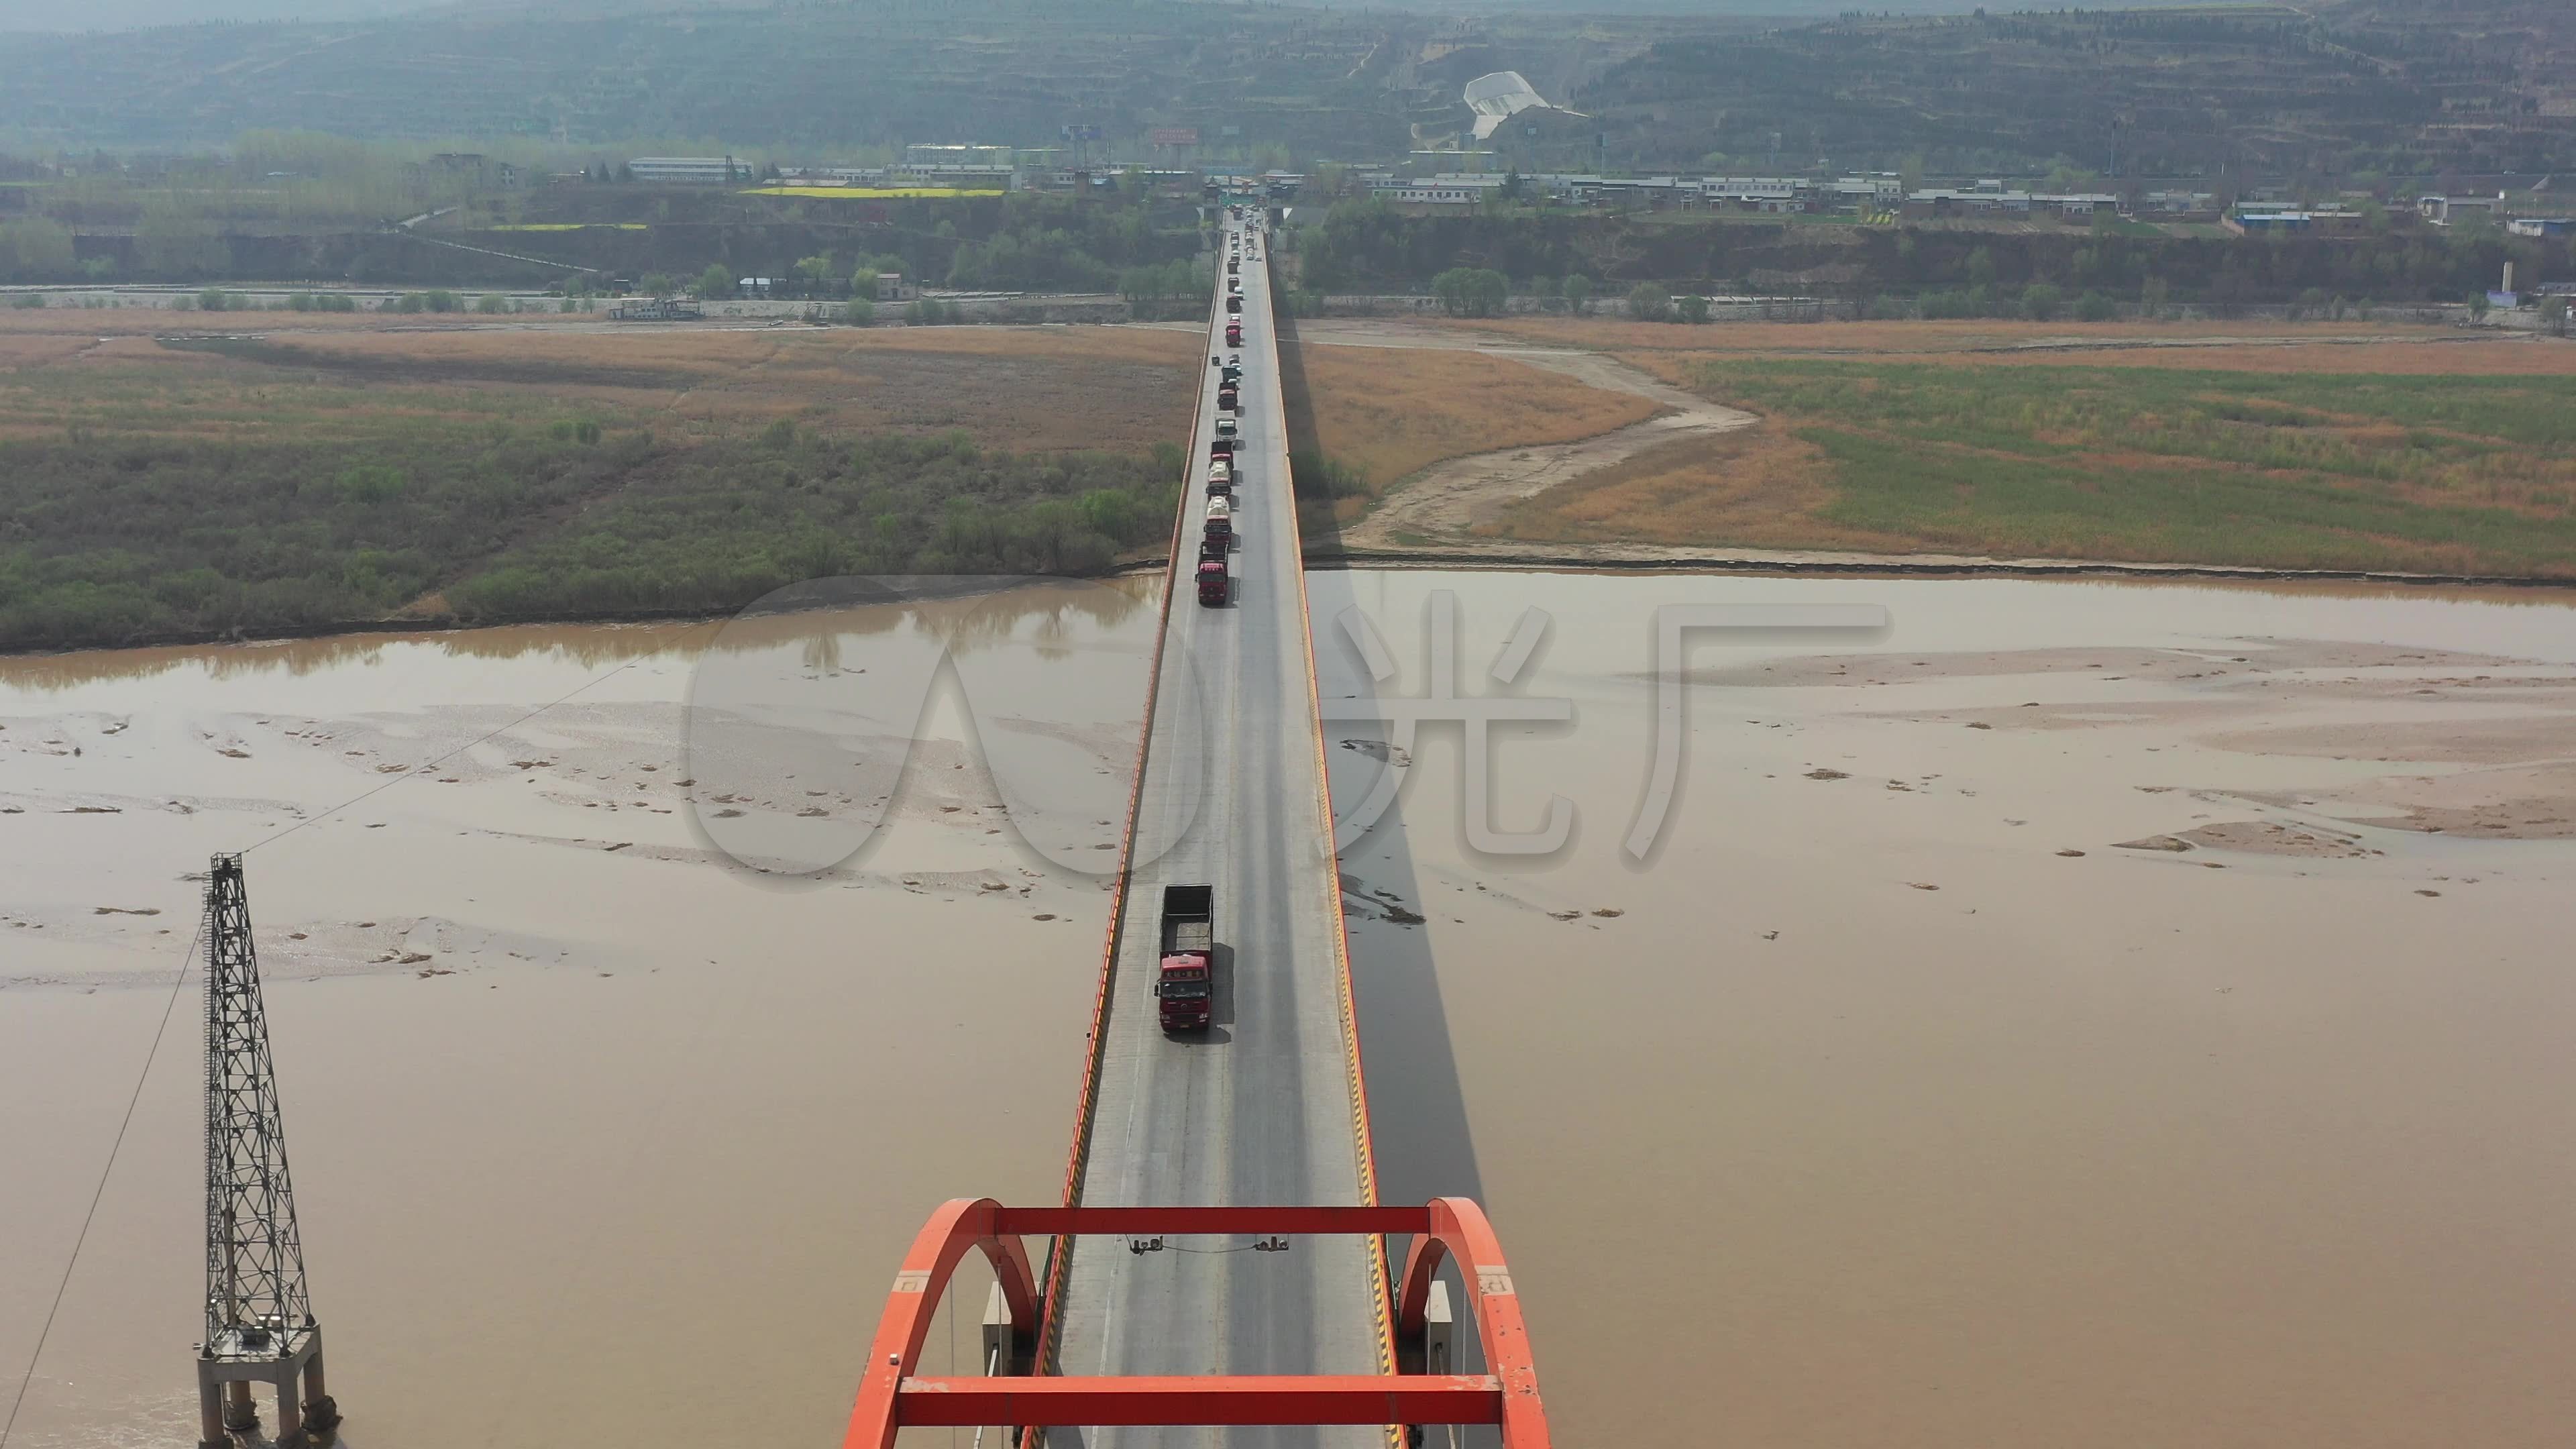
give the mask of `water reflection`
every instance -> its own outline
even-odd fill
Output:
[[[845,593],[822,592],[806,605],[723,620],[501,625],[469,629],[345,634],[303,639],[104,650],[0,658],[0,686],[47,693],[105,681],[142,679],[189,669],[215,681],[278,673],[298,677],[379,664],[389,650],[417,645],[453,658],[507,661],[541,656],[593,669],[667,654],[693,657],[707,650],[765,649],[796,641],[817,650],[817,661],[835,658],[836,640],[913,629],[963,655],[1014,640],[1023,622],[1038,621],[1032,637],[1018,642],[1057,651],[1083,626],[1110,628],[1159,603],[1162,576],[1140,575],[1099,580],[985,578],[973,591],[951,588],[921,598],[892,593],[860,599]]]
[[[849,578],[818,581],[781,591],[725,625],[691,670],[684,757],[695,824],[702,837],[737,863],[768,873],[814,877],[862,855],[903,807],[907,772],[928,754],[988,782],[1004,806],[997,825],[1056,867],[1094,875],[1117,869],[1116,831],[1155,656],[1148,631],[1118,627],[1130,619],[1149,624],[1142,593],[1086,582],[1017,579],[1008,592],[992,592],[993,579]],[[924,726],[945,676],[952,679],[969,736],[958,759],[925,744]],[[844,619],[865,627],[814,632],[816,622]],[[1187,661],[1167,656],[1163,667],[1188,669]],[[901,595],[913,603],[872,604]]]

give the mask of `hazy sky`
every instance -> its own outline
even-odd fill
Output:
[[[577,6],[538,0],[291,0],[37,0],[0,0],[0,31],[120,30],[149,25],[228,20],[345,20],[437,8],[524,14],[554,10],[673,10],[757,5],[761,0],[581,0]],[[1382,8],[1493,13],[1517,10],[1563,10],[1574,13],[1808,16],[1849,8],[1911,12],[1966,10],[1981,0],[1373,0]],[[1335,9],[1358,9],[1372,0],[1290,0],[1302,4],[1332,4]],[[2130,0],[2146,4],[2182,3],[2178,0]]]
[[[0,30],[113,30],[148,25],[219,20],[341,19],[370,17],[423,7],[423,0],[85,0],[78,4],[53,4],[38,0],[0,0]]]

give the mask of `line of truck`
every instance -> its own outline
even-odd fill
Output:
[[[1224,607],[1231,602],[1233,589],[1230,568],[1235,536],[1235,512],[1242,368],[1240,351],[1210,356],[1211,365],[1219,368],[1215,419],[1206,462],[1206,497],[1195,577],[1197,600],[1202,607]],[[1241,265],[1245,258],[1246,227],[1228,226],[1229,246],[1226,261],[1227,347],[1238,350],[1242,345]]]
[[[1154,987],[1160,1025],[1168,1033],[1203,1031],[1212,1024],[1216,965],[1213,886],[1205,884],[1165,885],[1158,924],[1159,967]],[[1242,363],[1239,351],[1210,356],[1211,366],[1218,369],[1216,413],[1205,462],[1205,504],[1196,580],[1198,602],[1204,607],[1223,607],[1232,601],[1230,566],[1234,544],[1239,463]],[[1253,233],[1238,208],[1229,213],[1226,277],[1226,346],[1240,350],[1243,337],[1241,271],[1244,260],[1258,258],[1257,243],[1246,245]]]

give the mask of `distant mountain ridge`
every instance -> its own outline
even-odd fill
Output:
[[[791,162],[839,148],[972,140],[1043,146],[1068,126],[1096,127],[1114,154],[1183,160],[1250,155],[1390,161],[1473,128],[1462,88],[1480,74],[1517,71],[1570,120],[1517,119],[1494,130],[1495,166],[1532,170],[1852,167],[2023,175],[2064,167],[2116,176],[2420,176],[2576,170],[2576,4],[2566,0],[2341,0],[2337,3],[1893,15],[1852,11],[1815,21],[1733,15],[1566,15],[1529,5],[1470,19],[1348,4],[1329,9],[1180,0],[884,0],[678,10],[659,0],[562,0],[533,16],[519,4],[473,1],[391,17],[162,27],[115,34],[0,34],[0,129],[43,146],[203,150],[251,130],[316,130],[374,140],[514,139],[599,154],[638,144],[721,145]],[[99,6],[246,4],[395,8],[406,0],[99,0]],[[1151,139],[1178,129],[1203,138],[1191,152]]]

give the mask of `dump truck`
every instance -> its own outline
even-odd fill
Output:
[[[1224,497],[1209,498],[1205,512],[1204,535],[1206,539],[1222,544],[1229,542],[1233,535],[1231,501]]]
[[[1209,495],[1231,497],[1234,487],[1234,478],[1230,461],[1225,459],[1218,459],[1211,462],[1208,474],[1207,491]]]
[[[1225,384],[1220,387],[1217,397],[1217,406],[1220,411],[1241,413],[1239,388],[1233,384]]]
[[[1240,313],[1243,309],[1243,299],[1239,293],[1230,293],[1226,300],[1226,310],[1230,313]]]
[[[1224,542],[1209,540],[1201,543],[1196,573],[1198,602],[1204,607],[1221,607],[1230,602],[1230,581],[1228,569],[1228,549]]]
[[[1212,885],[1171,885],[1164,887],[1159,930],[1160,968],[1153,994],[1158,998],[1161,1025],[1167,1032],[1201,1030],[1210,1026],[1212,1009],[1214,950]]]
[[[1227,325],[1226,334],[1226,346],[1238,348],[1242,346],[1243,333],[1241,324],[1239,320],[1230,320]]]

